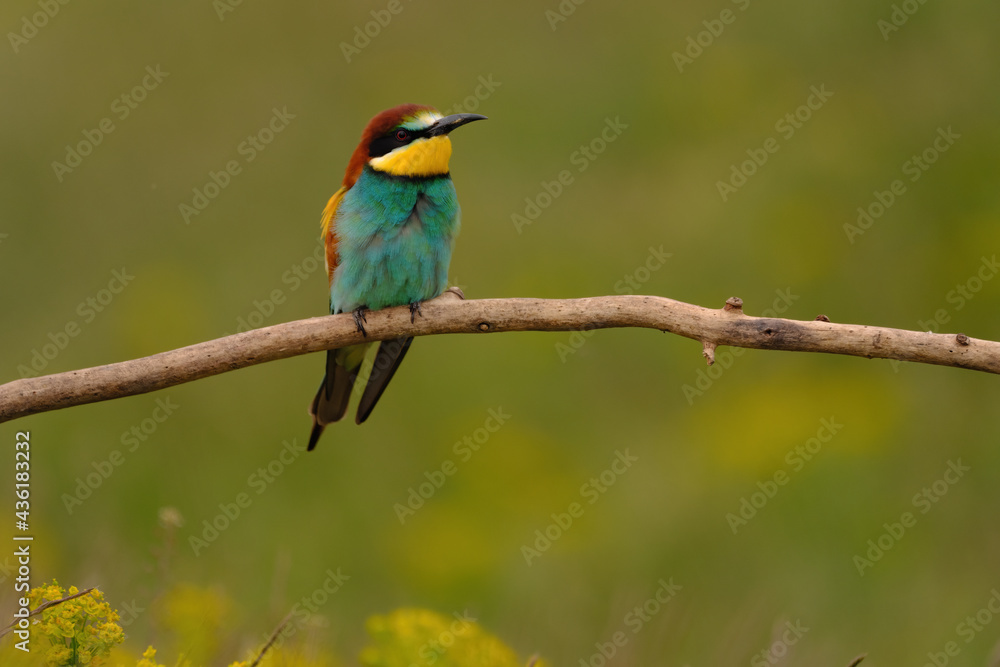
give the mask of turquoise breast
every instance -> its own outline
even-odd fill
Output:
[[[357,181],[340,202],[333,223],[338,242],[338,265],[334,273],[330,297],[331,313],[349,312],[363,305],[373,310],[427,300],[441,294],[447,286],[447,276],[454,242],[460,227],[460,210],[453,182],[448,175],[428,178],[405,178],[384,174],[366,166]]]

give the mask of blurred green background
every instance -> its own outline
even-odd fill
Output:
[[[920,328],[1000,339],[1000,284],[991,265],[999,247],[1000,4],[983,0],[940,2],[582,2],[502,2],[401,2],[67,3],[27,40],[8,37],[1,59],[0,293],[4,323],[0,374],[11,381],[49,346],[45,374],[140,357],[235,332],[242,319],[266,325],[325,314],[326,282],[312,262],[321,208],[338,186],[365,122],[379,110],[407,101],[487,114],[490,120],[456,132],[451,166],[464,214],[450,275],[469,297],[578,297],[623,292],[663,295],[713,308],[738,295],[751,316],[773,308],[785,317]],[[952,641],[960,651],[947,664],[983,666],[998,642],[1000,622],[986,606],[1000,582],[1000,452],[997,447],[997,377],[955,369],[820,355],[748,351],[707,373],[697,343],[647,330],[419,338],[369,423],[332,426],[315,452],[276,465],[286,442],[303,446],[310,428],[306,408],[322,375],[322,354],[268,364],[146,395],[45,414],[2,425],[4,485],[12,478],[14,433],[29,428],[33,447],[33,580],[102,587],[112,605],[145,608],[177,581],[222,591],[233,607],[218,661],[240,657],[334,570],[350,577],[291,641],[318,643],[355,665],[366,617],[404,605],[470,614],[524,655],[537,651],[557,665],[601,664],[597,646],[623,630],[627,639],[609,665],[758,665],[789,623],[809,628],[792,646],[774,645],[784,664],[841,665],[868,651],[867,665],[923,664]],[[393,507],[450,459],[458,470],[403,524]],[[584,513],[529,565],[522,550],[575,501]],[[231,159],[241,171],[189,222],[180,212]],[[242,492],[253,501],[206,548],[189,543]],[[528,226],[513,222],[563,169],[574,179]],[[718,186],[773,137],[778,149],[724,200]],[[41,5],[13,0],[0,8],[3,32],[21,34]],[[611,465],[618,451],[638,459],[603,494],[580,488]],[[68,173],[55,166],[107,117],[114,127]],[[897,178],[905,189],[860,236],[844,229],[887,193]],[[467,461],[454,446],[487,426],[491,409],[510,415]],[[735,535],[728,520],[761,486],[777,491]],[[636,629],[634,614],[670,578],[683,588]],[[117,452],[121,463],[79,504],[65,500]],[[156,618],[141,611],[127,629],[133,647],[156,640]],[[609,120],[627,125],[592,161],[576,152],[598,138]],[[827,419],[843,426],[807,461],[796,456]],[[257,151],[243,143],[269,125],[276,110],[287,115],[283,128]],[[860,575],[857,562],[880,537],[888,550]],[[882,535],[906,511],[916,520],[899,539]],[[8,556],[0,598],[11,609],[13,579]],[[174,507],[185,523],[171,532],[157,517]],[[135,277],[116,295],[107,289],[117,270]],[[269,465],[281,472],[262,488],[250,477]],[[671,255],[655,271],[644,271],[653,249]],[[960,136],[935,155],[934,139],[950,130]],[[937,159],[924,171],[906,163],[926,152]],[[948,485],[949,460],[970,469]],[[833,94],[809,110],[811,87]],[[977,632],[959,625],[980,613]],[[367,28],[374,36],[343,52]],[[914,499],[927,487],[936,503]],[[787,484],[767,486],[783,470]]]

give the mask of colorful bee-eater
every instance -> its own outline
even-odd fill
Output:
[[[364,311],[409,304],[413,320],[421,302],[440,295],[445,289],[452,250],[460,225],[460,209],[449,171],[451,144],[448,134],[461,125],[487,117],[466,113],[443,116],[432,107],[409,104],[382,111],[368,123],[348,165],[342,186],[326,204],[322,217],[322,232],[325,243],[331,314],[353,312],[357,326],[363,333]],[[374,364],[357,409],[356,423],[364,423],[411,345],[412,336],[377,343],[366,343],[327,352],[326,374],[309,410],[314,420],[308,447],[312,451],[327,424],[340,420],[346,412],[354,384],[369,346],[378,345]]]

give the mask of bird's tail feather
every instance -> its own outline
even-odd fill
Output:
[[[360,424],[366,420],[375,406],[405,355],[414,337],[401,337],[396,339],[384,341],[379,345],[368,381],[359,403],[355,423]]]
[[[340,420],[346,412],[359,367],[349,369],[338,356],[339,350],[329,350],[327,354],[326,373],[313,401],[309,411],[313,418],[313,424],[308,446],[308,450],[313,450],[326,425]]]
[[[307,450],[314,449],[326,426],[341,419],[345,415],[368,344],[328,351],[325,376],[312,402],[309,411],[313,418],[313,423]],[[358,405],[356,423],[361,424],[368,418],[412,343],[413,337],[403,337],[379,343],[372,367]]]

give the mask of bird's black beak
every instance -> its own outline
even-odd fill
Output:
[[[440,119],[427,129],[427,135],[429,137],[446,135],[455,129],[465,124],[475,121],[488,119],[487,117],[479,114],[463,113],[446,116]]]

